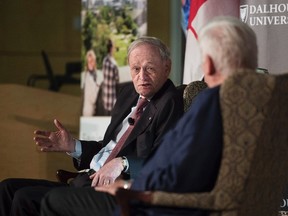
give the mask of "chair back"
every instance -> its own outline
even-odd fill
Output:
[[[288,163],[283,159],[288,157],[288,137],[287,133],[288,123],[288,74],[279,76],[273,76],[256,73],[252,71],[242,71],[227,79],[221,88],[220,95],[222,116],[223,120],[224,140],[223,157],[217,182],[213,192],[215,195],[215,210],[219,209],[222,215],[252,216],[259,215],[277,215],[284,186],[288,183]]]
[[[186,112],[189,108],[195,98],[199,93],[201,91],[207,88],[207,84],[203,81],[192,81],[194,82],[190,82],[185,88],[183,94],[184,112]]]
[[[47,53],[43,50],[42,49],[41,54],[45,68],[46,74],[49,81],[49,89],[53,91],[58,91],[59,89],[59,87],[56,80],[54,76],[54,73],[49,59]]]

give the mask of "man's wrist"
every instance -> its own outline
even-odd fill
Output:
[[[122,155],[121,160],[123,168],[123,172],[127,172],[129,167],[129,164],[127,159],[124,155],[123,157]]]

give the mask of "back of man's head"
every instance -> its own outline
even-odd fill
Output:
[[[220,72],[226,76],[238,69],[245,68],[249,69],[256,70],[258,62],[258,52],[256,36],[253,30],[247,25],[237,18],[231,17],[217,17],[209,23],[201,30],[198,38],[199,40],[199,44],[202,55],[203,56],[208,54],[213,61],[215,69]]]

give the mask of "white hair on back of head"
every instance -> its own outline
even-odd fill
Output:
[[[254,70],[257,68],[258,62],[258,52],[256,36],[253,30],[239,19],[234,17],[217,17],[210,22],[205,26],[201,30],[198,37],[200,49],[203,55],[207,54],[211,57],[215,65],[216,70],[221,71],[221,73],[228,75],[232,71],[242,68],[246,68]]]

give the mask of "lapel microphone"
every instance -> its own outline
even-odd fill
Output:
[[[135,119],[134,119],[130,117],[129,116],[128,121],[129,125],[134,125],[135,121]]]

